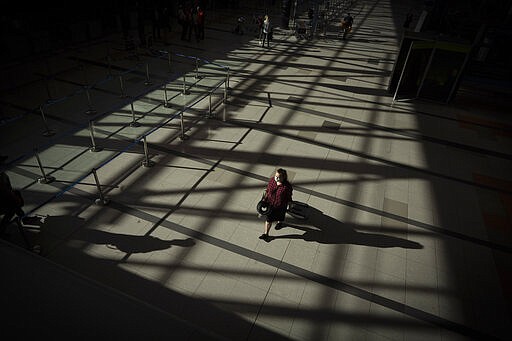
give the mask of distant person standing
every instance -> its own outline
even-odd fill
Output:
[[[404,22],[403,27],[407,29],[409,28],[412,22],[413,18],[414,17],[412,12],[410,11],[409,11]]]
[[[139,43],[141,47],[145,47],[147,42],[146,41],[145,31],[146,19],[146,9],[141,1],[137,1],[136,3],[137,21],[137,32],[138,30]]]
[[[262,27],[262,37],[261,46],[264,47],[265,47],[265,40],[267,43],[267,48],[269,48],[270,40],[270,36],[272,28],[272,27],[270,19],[268,15],[265,15]]]
[[[201,6],[197,6],[197,19],[196,17],[197,23],[197,40],[204,40],[205,34],[205,14],[203,9]]]

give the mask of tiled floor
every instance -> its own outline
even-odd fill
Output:
[[[467,108],[457,100],[449,105],[418,101],[394,103],[386,89],[399,45],[401,24],[411,1],[358,1],[355,31],[346,43],[336,39],[335,32],[315,41],[298,40],[288,31],[277,31],[271,49],[262,49],[251,34],[240,36],[230,33],[234,20],[246,7],[237,11],[217,10],[208,28],[206,41],[196,44],[173,39],[171,72],[166,55],[141,53],[138,60],[119,50],[113,59],[110,76],[103,52],[108,42],[100,42],[23,66],[16,71],[28,78],[49,70],[56,75],[49,83],[27,79],[2,92],[3,111],[12,117],[0,126],[2,155],[9,155],[8,173],[15,186],[22,189],[28,213],[47,216],[37,227],[24,230],[40,253],[27,251],[15,225],[10,226],[10,238],[1,241],[2,301],[8,324],[21,336],[43,335],[82,338],[89,337],[257,340],[293,339],[298,340],[417,340],[508,339],[511,321],[512,179],[510,117],[482,107]],[[271,233],[273,240],[268,243],[258,239],[264,225],[254,209],[269,178],[279,166],[287,169],[294,188],[294,200],[309,204],[308,220],[287,217],[287,227]],[[222,103],[226,70],[219,65],[230,66],[228,103]],[[202,64],[197,78],[193,59],[181,56],[196,56],[218,64]],[[89,120],[93,120],[93,138],[100,151],[92,152]],[[83,84],[94,84],[89,104]],[[56,179],[44,184],[39,161],[46,175]],[[147,66],[153,84],[145,86]],[[208,119],[210,92],[214,116]],[[183,96],[183,73],[189,94]],[[182,122],[177,112],[187,106]],[[92,105],[97,114],[84,114]],[[381,36],[390,27],[395,34]],[[123,90],[118,76],[125,77]]]

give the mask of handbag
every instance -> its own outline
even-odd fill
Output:
[[[272,209],[271,205],[269,203],[266,198],[266,189],[265,189],[262,194],[262,196],[260,200],[257,204],[256,209],[259,215],[263,216],[267,215],[271,213]]]

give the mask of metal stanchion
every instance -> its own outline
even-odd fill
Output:
[[[163,88],[164,92],[164,101],[163,105],[164,107],[168,107],[170,106],[168,102],[167,91],[166,85],[168,84],[164,84]]]
[[[38,182],[42,184],[47,184],[53,182],[55,179],[56,178],[50,175],[46,175],[39,156],[37,148],[33,150],[34,151],[37,161],[39,167],[42,175],[41,177],[37,179]]]
[[[209,103],[207,117],[208,118],[212,117],[212,97],[211,99],[212,94],[210,91],[209,98]]]
[[[146,63],[146,81],[143,83],[147,86],[152,84],[151,80],[150,82],[149,67],[149,63]]]
[[[121,93],[120,97],[128,97],[125,92],[124,83],[122,76],[121,74],[119,77],[120,85],[120,89]]]
[[[168,60],[169,72],[172,72],[172,64],[171,53],[172,52],[168,51]]]
[[[182,95],[187,95],[189,93],[186,86],[186,76],[187,75],[183,74],[183,88]]]
[[[85,66],[82,62],[79,67],[82,72],[83,79],[84,81],[84,83],[87,87],[88,83],[89,85],[88,80]]]
[[[143,161],[142,162],[142,166],[145,167],[150,167],[154,166],[155,163],[151,160],[149,160],[148,146],[147,145],[146,136],[144,136],[143,139],[144,151],[145,157]]]
[[[108,76],[110,77],[112,76],[112,72],[111,59],[110,55],[107,55],[106,60],[107,58],[108,70]]]
[[[229,67],[227,67],[227,70],[226,79],[228,91],[230,88],[230,71]]]
[[[50,90],[50,86],[49,82],[50,76],[45,76],[46,88],[47,92],[48,100],[53,100],[53,97]]]
[[[271,96],[270,97],[270,92],[267,92],[268,102],[268,106],[271,107],[272,107]]]
[[[135,115],[133,103],[132,101],[130,104],[131,105],[132,121],[130,124],[131,127],[140,127],[140,123],[138,121],[137,123],[135,119]]]
[[[203,77],[199,76],[198,67],[199,69],[198,61],[198,57],[195,57],[195,77],[196,79],[200,79]]]
[[[112,75],[111,59],[110,50],[110,42],[107,46],[106,57],[108,68],[108,76],[111,77]]]
[[[43,120],[43,123],[45,127],[45,132],[44,130],[43,135],[49,137],[49,136],[53,136],[55,133],[56,132],[50,129],[49,129],[44,112],[43,107],[43,105],[41,105],[40,108],[41,115]]]
[[[45,67],[45,71],[44,80],[46,88],[48,99],[50,101],[54,99],[54,98],[52,95],[50,88],[50,81],[53,77],[52,75],[52,71],[49,64],[49,60],[46,58],[44,61]]]
[[[184,107],[180,114],[181,131],[180,138],[182,140],[187,140],[188,138],[184,131],[184,113],[185,109]]]
[[[224,85],[224,94],[223,103],[227,103],[227,83],[225,80]]]
[[[105,197],[102,191],[96,171],[96,170],[94,167],[91,172],[92,172],[94,177],[95,181],[99,194],[99,198],[95,199],[95,204],[100,205],[105,205],[109,203],[109,199]]]
[[[94,135],[94,125],[92,120],[90,120],[89,123],[89,129],[91,140],[92,145],[91,146],[89,149],[90,151],[95,152],[101,151],[103,149],[100,147],[96,146]]]
[[[96,114],[96,110],[93,109],[92,105],[91,98],[88,85],[87,87],[86,85],[85,90],[85,91],[87,99],[88,109],[85,113],[85,114],[90,115]]]

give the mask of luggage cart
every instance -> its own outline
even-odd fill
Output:
[[[295,35],[297,39],[310,39],[311,37],[311,28],[312,30],[311,24],[311,20],[309,19],[296,19],[295,24]]]

